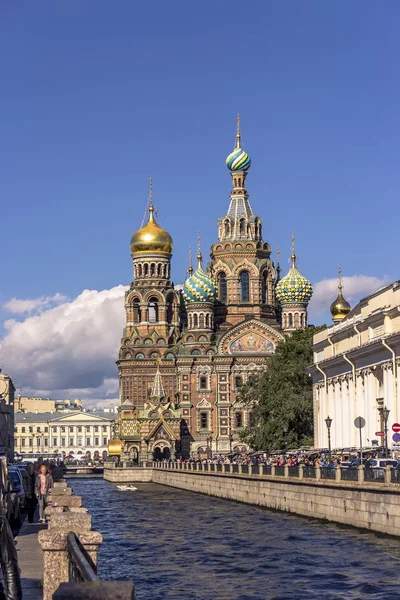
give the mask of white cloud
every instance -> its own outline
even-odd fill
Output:
[[[90,401],[91,406],[106,398],[117,404],[118,392],[118,383],[116,362],[118,355],[118,348],[124,325],[124,293],[127,288],[121,285],[107,291],[85,290],[77,298],[46,310],[43,303],[35,307],[41,306],[41,312],[20,322],[11,319],[4,323],[5,335],[0,344],[0,358],[2,367],[12,378],[16,386],[23,389],[24,395],[40,395],[46,397],[79,397]],[[17,304],[16,309],[22,309],[23,304]],[[60,294],[52,298],[63,298]]]
[[[343,294],[349,303],[353,306],[362,298],[390,282],[390,278],[386,276],[382,278],[360,275],[356,275],[349,277],[343,277]],[[330,306],[337,296],[337,289],[338,281],[336,277],[335,279],[325,279],[316,283],[313,287],[314,291],[309,307],[309,313],[312,318],[329,312]]]
[[[14,298],[7,302],[3,307],[9,312],[15,314],[26,314],[39,313],[53,306],[58,305],[66,301],[67,297],[57,292],[54,296],[44,296],[34,299],[20,299]]]
[[[85,290],[76,299],[67,302],[60,293],[48,298],[44,297],[36,300],[12,300],[7,303],[8,310],[19,315],[29,313],[23,321],[8,319],[3,323],[5,334],[0,343],[0,365],[12,378],[16,386],[23,389],[23,394],[56,398],[83,398],[86,407],[113,406],[118,404],[118,380],[116,362],[125,320],[124,313],[124,293],[127,288],[121,285],[107,291]],[[381,278],[358,275],[351,277],[345,277],[343,281],[345,296],[353,306],[361,298],[389,282],[387,277]],[[337,279],[329,279],[316,282],[310,308],[310,315],[313,320],[327,312],[337,293]]]

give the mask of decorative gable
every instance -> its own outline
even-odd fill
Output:
[[[211,407],[211,403],[204,398],[197,404],[197,408],[200,409],[210,409]]]
[[[245,321],[234,327],[223,336],[219,343],[219,354],[244,355],[270,355],[274,353],[276,345],[284,341],[284,336],[279,332],[270,326],[262,322],[252,318],[251,320]]]

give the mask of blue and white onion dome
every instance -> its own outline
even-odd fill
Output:
[[[186,303],[192,303],[201,302],[214,303],[217,296],[217,288],[215,283],[204,271],[200,265],[196,270],[185,282],[183,288],[183,295]]]
[[[246,171],[250,168],[251,164],[251,159],[249,155],[239,146],[237,146],[232,153],[228,156],[226,160],[226,164],[230,171]]]
[[[304,277],[298,270],[294,264],[293,264],[286,276],[281,279],[277,284],[275,292],[277,300],[279,301],[281,305],[290,304],[308,304],[312,296],[313,290],[311,282]]]

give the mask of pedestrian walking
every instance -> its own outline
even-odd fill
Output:
[[[37,503],[36,492],[36,483],[37,475],[34,469],[33,463],[28,463],[26,471],[23,476],[23,480],[25,495],[25,501],[27,510],[28,522],[32,524],[34,520],[34,516],[35,508]]]
[[[45,519],[44,513],[47,503],[48,494],[49,490],[53,487],[53,480],[50,474],[46,465],[42,464],[39,468],[38,475],[36,481],[36,495],[38,499],[39,509],[39,522],[44,523]]]

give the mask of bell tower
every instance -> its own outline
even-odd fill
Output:
[[[167,395],[173,399],[176,392],[176,379],[173,375],[173,364],[170,360],[175,356],[168,350],[175,345],[179,334],[179,297],[170,279],[173,242],[168,232],[162,228],[156,218],[157,212],[153,202],[152,180],[150,178],[150,191],[143,226],[133,234],[130,242],[134,279],[125,295],[125,304],[126,322],[121,343],[118,362],[120,381],[120,403],[130,400],[136,407],[143,405],[148,400],[154,375],[155,360],[161,360]],[[165,373],[171,369],[171,377]]]
[[[246,178],[251,165],[251,159],[248,153],[243,150],[239,114],[238,117],[234,151],[226,158],[226,164],[231,174],[232,188],[228,210],[225,216],[217,220],[218,240],[211,248],[211,274],[216,282],[218,295],[215,311],[216,325],[224,327],[224,323],[235,325],[242,321],[251,317],[262,319],[274,326],[278,326],[275,310],[275,297],[274,292],[276,273],[271,256],[271,246],[262,240],[262,219],[253,213],[249,199],[249,194],[246,188]]]

